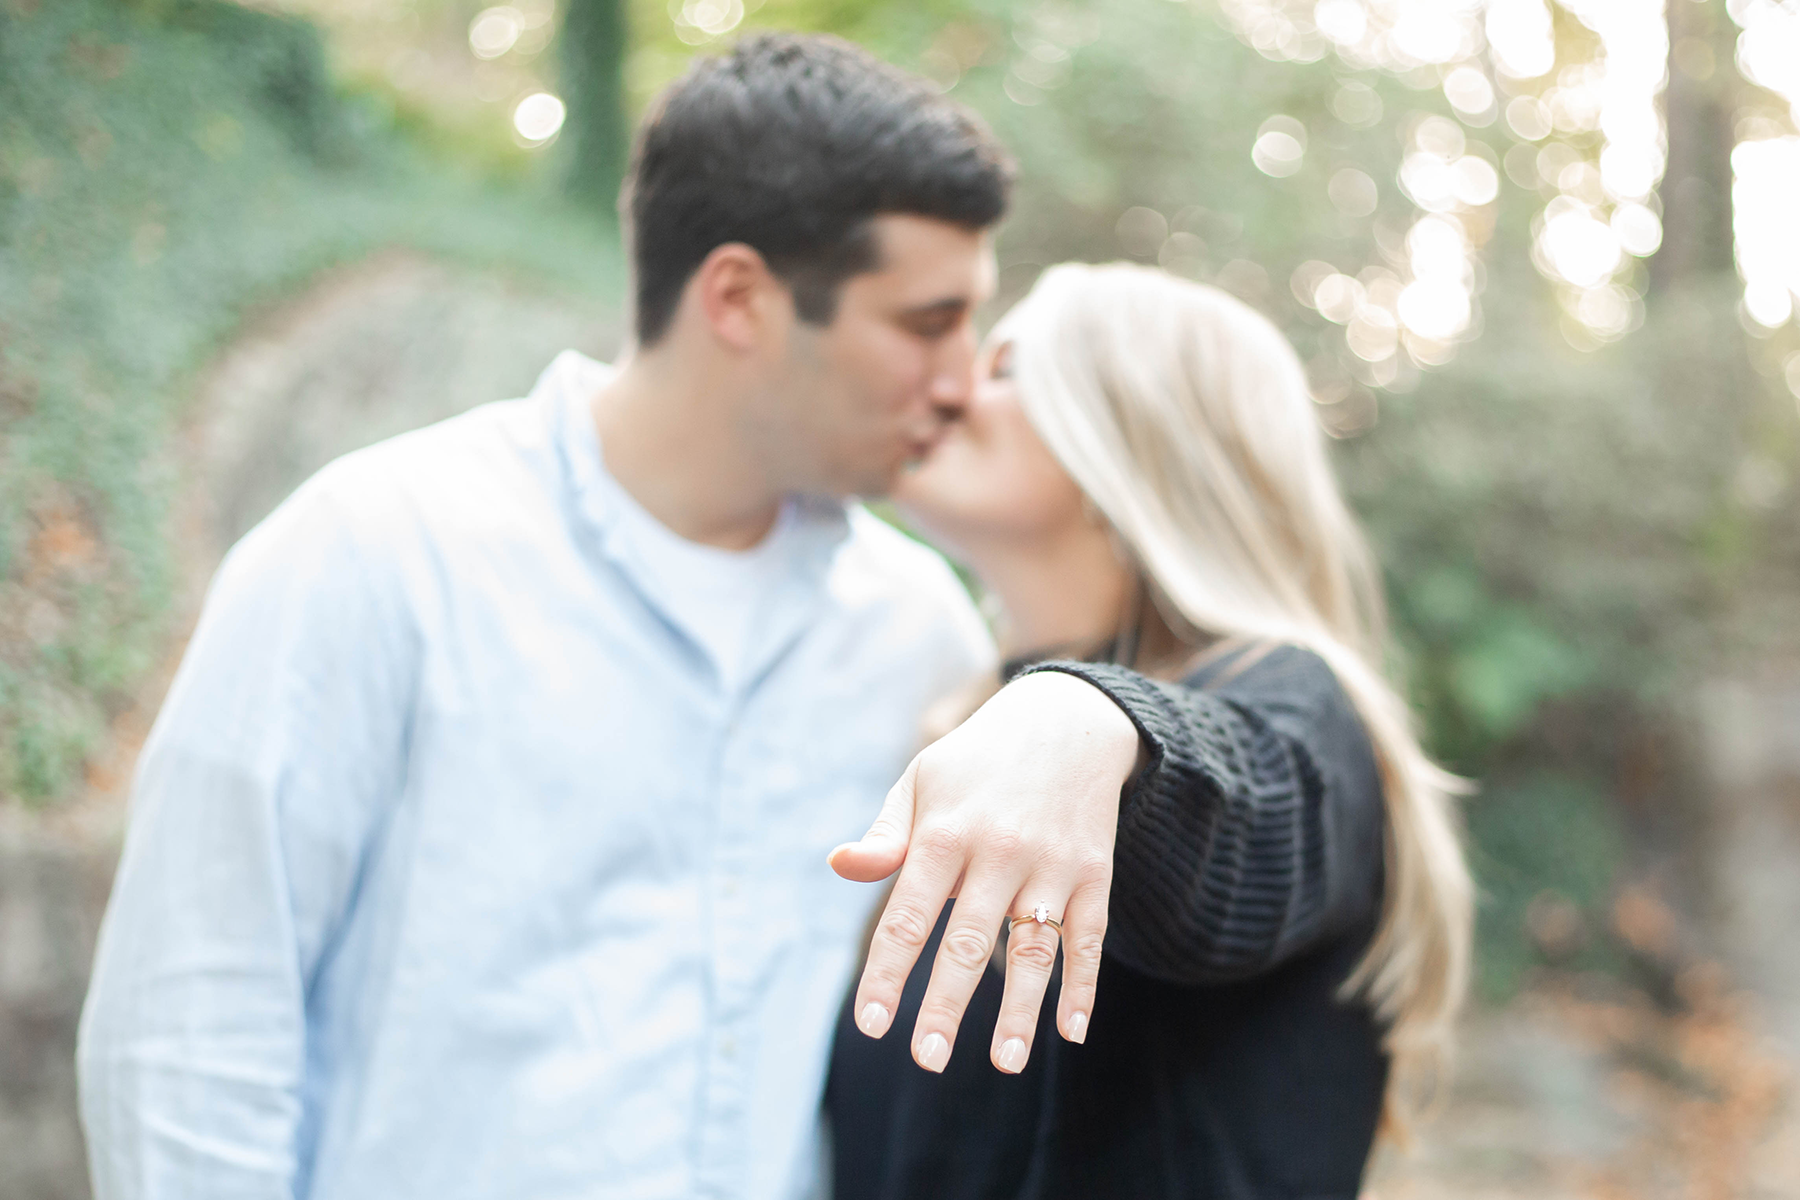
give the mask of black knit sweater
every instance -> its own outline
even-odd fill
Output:
[[[841,1017],[825,1100],[832,1128],[836,1200],[1083,1197],[1355,1200],[1378,1120],[1387,1073],[1378,1024],[1363,1005],[1335,997],[1374,930],[1380,904],[1383,825],[1380,785],[1371,746],[1351,703],[1324,662],[1311,652],[1286,646],[1216,662],[1175,685],[1104,663],[1054,662],[1032,667],[1073,673],[1102,689],[1130,715],[1149,748],[1148,764],[1122,796],[1105,952],[1086,1044],[1067,1044],[1053,1027],[1058,979],[1050,983],[1027,1069],[1015,1077],[997,1072],[986,1056],[1004,981],[990,969],[970,1003],[949,1068],[939,1077],[914,1066],[907,1048],[943,920],[906,986],[894,1026],[884,1040],[870,1040],[855,1029],[847,1005]]]

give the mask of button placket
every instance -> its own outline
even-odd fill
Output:
[[[743,1031],[749,1011],[757,950],[753,922],[748,907],[745,870],[755,807],[752,782],[757,776],[749,768],[752,748],[747,741],[740,697],[721,724],[715,796],[714,836],[709,870],[713,892],[712,969],[714,1026],[708,1045],[707,1117],[700,1168],[703,1179],[720,1195],[733,1195],[741,1185],[743,1169],[749,1156]]]

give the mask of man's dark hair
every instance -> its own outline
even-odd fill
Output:
[[[877,267],[879,251],[870,222],[879,214],[914,214],[982,230],[1004,213],[1013,174],[1009,158],[977,117],[918,81],[835,37],[765,34],[745,38],[728,54],[701,59],[663,95],[639,132],[621,201],[635,273],[636,332],[640,345],[651,346],[665,334],[687,281],[714,247],[735,241],[750,245],[792,290],[798,316],[816,325],[831,322],[840,285],[852,275]]]

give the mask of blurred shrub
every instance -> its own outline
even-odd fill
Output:
[[[610,292],[617,283],[617,250],[606,233],[526,192],[483,189],[430,169],[371,114],[329,90],[318,36],[306,23],[217,0],[61,0],[54,4],[0,6],[0,793],[37,801],[63,793],[78,779],[86,753],[161,657],[176,582],[168,515],[185,463],[174,441],[191,373],[248,312],[326,266],[396,243],[543,275],[565,286]]]
[[[1532,965],[1546,959],[1561,967],[1616,969],[1620,959],[1605,937],[1615,877],[1626,851],[1621,823],[1603,785],[1563,773],[1539,771],[1492,785],[1469,811],[1471,864],[1482,884],[1484,900],[1479,916],[1478,993],[1496,999],[1514,992]]]
[[[208,43],[200,52],[218,58],[240,78],[242,95],[260,103],[268,119],[290,136],[298,150],[320,161],[343,157],[349,149],[344,115],[328,82],[322,41],[316,28],[305,20],[251,8],[226,0],[137,0],[132,7],[141,14],[158,18],[166,29],[197,34]]]

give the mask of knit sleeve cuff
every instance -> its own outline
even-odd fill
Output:
[[[1053,671],[1076,676],[1101,691],[1125,713],[1137,730],[1147,751],[1145,763],[1125,787],[1121,805],[1121,815],[1148,782],[1160,776],[1168,754],[1171,723],[1177,718],[1171,713],[1169,702],[1155,682],[1138,672],[1115,664],[1068,660],[1051,660],[1034,664],[1019,672],[1019,676],[1046,671]]]

